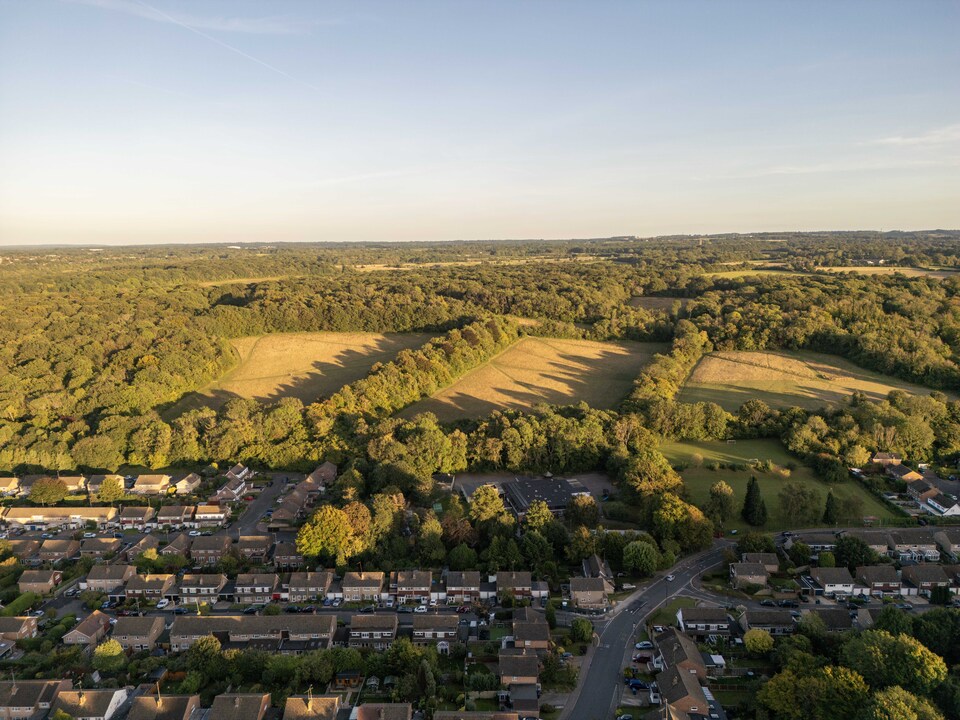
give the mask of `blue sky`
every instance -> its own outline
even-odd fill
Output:
[[[272,0],[0,0],[0,244],[380,240],[573,237],[770,230],[960,227],[960,2],[613,2],[457,1],[324,2]]]

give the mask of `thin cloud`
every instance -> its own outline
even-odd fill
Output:
[[[300,34],[308,31],[311,23],[278,16],[257,18],[202,16],[178,13],[168,14],[147,5],[130,0],[65,0],[69,2],[131,15],[155,22],[189,26],[195,29],[217,32],[245,34],[258,34],[277,35]]]
[[[919,135],[905,136],[892,136],[876,140],[871,144],[893,146],[927,146],[942,145],[960,142],[960,123],[933,129]]]
[[[918,160],[894,162],[832,162],[801,165],[782,165],[758,168],[751,170],[719,176],[720,179],[744,179],[777,176],[792,176],[816,174],[829,174],[872,171],[904,170],[922,168],[949,167],[960,167],[960,157],[945,157],[937,159]]]

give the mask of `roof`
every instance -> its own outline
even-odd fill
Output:
[[[321,485],[325,483],[329,483],[336,479],[338,467],[333,462],[326,461],[307,476],[306,481]]]
[[[697,703],[697,706],[703,709],[706,715],[709,711],[709,706],[705,695],[696,675],[676,667],[670,667],[656,675],[656,680],[661,696],[665,702],[674,703],[685,698],[689,698]]]
[[[602,578],[598,577],[582,578],[574,577],[570,579],[570,589],[571,593],[586,592],[606,592],[606,584]]]
[[[127,591],[136,591],[162,588],[167,584],[173,582],[174,578],[173,574],[147,574],[145,575],[136,575],[128,581],[126,587]]]
[[[429,614],[419,614],[413,616],[412,625],[414,631],[421,630],[430,630],[434,629],[451,630],[457,629],[459,625],[459,620],[456,615],[448,614],[444,615],[431,613]]]
[[[466,571],[462,572],[452,571],[447,573],[446,584],[448,589],[452,587],[459,588],[479,588],[480,582],[480,571]]]
[[[332,634],[336,629],[336,616],[332,614],[285,614],[279,615],[212,615],[208,616],[184,615],[175,617],[170,632],[171,636],[186,636],[190,637],[222,633],[226,634],[235,633],[246,635],[268,635],[286,631],[290,633]]]
[[[513,632],[515,641],[533,641],[538,642],[550,640],[550,633],[548,624],[543,622],[514,622],[513,627]]]
[[[950,580],[941,565],[930,563],[916,565],[911,565],[903,568],[902,573],[903,577],[915,583],[946,583]]]
[[[818,608],[808,611],[802,611],[811,613],[820,617],[828,630],[844,630],[852,628],[852,620],[847,610],[843,608]]]
[[[237,542],[239,550],[247,548],[259,549],[263,547],[271,547],[273,543],[271,536],[261,535],[240,535]]]
[[[500,590],[514,588],[524,588],[531,587],[532,583],[532,576],[530,571],[501,571],[496,574],[497,589]]]
[[[409,720],[412,716],[412,706],[408,703],[365,703],[357,708],[356,720]]]
[[[302,553],[297,548],[295,543],[283,541],[276,543],[273,557],[302,557]]]
[[[691,662],[700,667],[704,667],[702,658],[696,645],[691,639],[677,629],[671,627],[656,637],[655,642],[658,649],[663,657],[666,666],[671,667],[683,662]]]
[[[87,637],[92,637],[102,630],[102,628],[108,625],[110,618],[106,615],[98,610],[94,610],[90,615],[68,632],[77,633]]]
[[[104,717],[115,696],[119,693],[125,697],[127,692],[125,689],[81,689],[61,691],[53,705],[52,711],[61,710],[71,717]]]
[[[127,506],[120,512],[120,519],[149,519],[155,515],[155,511],[152,507],[144,506]]]
[[[58,571],[50,570],[26,570],[21,575],[19,579],[19,583],[48,583],[52,581]]]
[[[725,609],[717,607],[694,607],[692,608],[681,608],[680,612],[683,618],[684,622],[693,621],[693,622],[700,621],[719,623],[729,622],[729,618]]]
[[[402,586],[411,587],[430,587],[432,582],[432,575],[430,571],[420,570],[402,570],[397,572],[397,581],[398,587]]]
[[[499,673],[501,676],[520,677],[537,677],[539,674],[539,663],[538,658],[534,655],[527,655],[507,654],[501,653],[499,656]]]
[[[195,516],[204,515],[223,515],[227,513],[226,509],[217,504],[211,504],[204,503],[195,507]]]
[[[217,533],[217,534],[206,536],[195,537],[190,547],[192,553],[206,551],[222,550],[231,544],[230,538],[225,533]]]
[[[884,460],[899,460],[903,458],[897,453],[884,452],[878,452],[873,455],[873,461]]]
[[[283,714],[283,720],[335,720],[340,706],[340,696],[332,695],[330,696],[300,696],[288,697],[285,704]]]
[[[34,619],[32,616],[0,616],[0,633],[18,632],[23,628],[24,624]]]
[[[224,574],[212,573],[194,573],[190,574],[185,574],[180,581],[180,588],[209,588],[213,587],[218,588],[226,584],[227,578]]]
[[[288,587],[315,587],[328,588],[332,581],[332,573],[325,571],[319,572],[297,572],[291,573],[289,578]]]
[[[382,615],[372,614],[357,614],[350,617],[350,630],[396,630],[398,623],[397,615],[393,614],[386,614]]]
[[[270,705],[270,695],[255,693],[230,693],[216,696],[211,707],[210,717],[219,720],[259,720]]]
[[[889,534],[891,541],[896,545],[927,545],[934,546],[937,544],[934,536],[936,530],[924,528],[912,528],[910,529],[892,530]]]
[[[4,518],[10,520],[30,520],[36,517],[55,518],[69,518],[74,517],[99,520],[116,518],[117,514],[116,508],[110,507],[49,507],[41,508],[19,507],[12,507],[5,509]]]
[[[889,465],[886,470],[889,475],[902,479],[914,475],[920,475],[916,471],[904,465],[897,464],[899,465]]]
[[[578,490],[566,479],[553,477],[555,478],[516,478],[515,480],[502,483],[502,487],[507,500],[516,512],[525,513],[532,503],[539,500],[545,502],[552,511],[564,510]]]
[[[785,609],[748,609],[745,614],[747,623],[750,627],[761,626],[790,626],[794,624],[794,618],[790,611]]]
[[[821,585],[832,584],[841,584],[852,585],[855,581],[846,567],[818,567],[812,569],[810,573],[811,577]]]
[[[122,543],[120,539],[114,538],[93,538],[81,541],[81,552],[109,552],[118,548]]]
[[[762,576],[766,577],[768,573],[764,564],[755,562],[741,562],[739,563],[731,563],[730,567],[737,576]]]
[[[95,580],[99,581],[106,580],[113,580],[120,581],[124,580],[130,571],[136,569],[131,565],[95,564],[90,570],[87,575],[87,580]]]
[[[243,574],[239,574],[236,579],[236,587],[249,586],[268,586],[273,587],[277,585],[279,581],[277,574],[273,573],[247,573]]]
[[[345,573],[341,582],[341,587],[357,587],[377,589],[382,588],[384,579],[384,573],[379,571],[372,572],[367,571],[362,573],[356,572],[349,572]]]
[[[112,632],[113,636],[124,636],[145,637],[155,632],[159,633],[163,630],[164,624],[164,618],[160,615],[154,615],[152,616],[127,616],[118,618]]]
[[[139,696],[133,699],[131,708],[126,720],[189,720],[188,711],[195,707],[199,707],[200,699],[198,695],[160,695],[159,698],[153,694]]]
[[[776,553],[766,553],[761,552],[757,553],[743,553],[740,560],[745,563],[757,563],[765,565],[779,565],[779,559]]]
[[[44,540],[40,548],[40,552],[57,552],[57,553],[74,551],[80,545],[76,540],[68,539],[51,539]]]
[[[520,716],[515,712],[486,711],[443,710],[445,711],[436,711],[433,716],[434,720],[520,720]]]
[[[0,682],[0,708],[21,707],[35,707],[42,703],[52,703],[59,686],[62,680],[18,680]]]
[[[185,515],[189,516],[193,514],[196,506],[172,505],[163,506],[159,509],[158,516],[160,518],[173,518],[180,519]]]
[[[855,573],[857,579],[862,580],[867,583],[899,583],[899,578],[895,569],[892,565],[870,565],[856,568]]]

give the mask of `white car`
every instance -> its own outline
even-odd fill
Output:
[[[648,649],[653,649],[653,644],[649,641],[642,641],[635,644],[635,649],[641,650]]]
[[[201,532],[197,530],[193,530],[188,533],[189,537],[199,537],[201,534]]]
[[[169,606],[170,602],[168,599],[163,599],[159,600],[156,606],[157,610],[162,610]]]
[[[438,605],[438,600],[434,598],[435,599],[431,599],[429,604],[431,608],[432,607],[437,607]]]
[[[424,605],[419,605],[414,609],[414,613],[423,614],[428,612],[428,608]]]
[[[675,579],[675,576],[672,574],[670,574],[665,577],[666,581],[671,582]]]
[[[84,539],[89,539],[96,538],[96,533],[90,532],[86,532],[82,535]]]

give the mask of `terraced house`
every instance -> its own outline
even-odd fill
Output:
[[[184,651],[200,638],[209,635],[214,635],[223,643],[248,643],[254,640],[272,640],[278,642],[303,642],[312,641],[316,647],[326,647],[331,642],[336,631],[336,616],[332,614],[285,614],[276,616],[264,615],[215,615],[207,616],[185,615],[176,617],[170,631],[171,651],[176,652]]]
[[[190,547],[190,554],[193,561],[199,565],[215,565],[230,552],[232,544],[230,538],[222,533],[209,536],[195,537]]]
[[[128,506],[122,509],[119,518],[119,524],[122,530],[136,530],[142,532],[147,529],[154,529],[157,525],[157,511],[151,507]]]
[[[479,601],[481,577],[479,571],[452,571],[447,573],[446,584],[446,592],[448,602],[460,604],[470,604]]]
[[[115,524],[117,513],[116,509],[112,507],[52,507],[44,508],[10,507],[3,512],[3,521],[9,526],[27,530],[78,529],[86,527],[88,522],[94,523],[100,528]]]
[[[175,576],[171,574],[147,574],[145,575],[136,575],[128,581],[125,587],[125,596],[127,600],[136,599],[149,602],[156,602],[167,597],[174,585]]]
[[[254,603],[268,603],[275,599],[279,600],[280,596],[279,589],[279,577],[274,573],[251,573],[247,574],[241,574],[237,576],[235,595],[237,602],[249,604]]]
[[[162,506],[157,513],[157,526],[161,528],[168,528],[172,530],[178,530],[187,527],[192,521],[195,510],[195,506],[176,505]]]
[[[225,574],[205,573],[185,574],[180,581],[180,594],[182,603],[213,603],[217,601],[221,592],[227,584],[228,580]]]
[[[124,595],[124,585],[136,574],[136,568],[131,565],[122,564],[122,565],[97,564],[91,568],[84,582],[81,583],[81,588],[97,591],[109,595]]]
[[[367,572],[345,572],[341,584],[342,595],[345,601],[375,601],[380,600],[384,583],[384,573],[379,571]]]
[[[431,572],[426,570],[406,570],[394,572],[391,584],[398,604],[412,603],[417,604],[424,604],[430,601],[432,578]]]
[[[412,638],[414,643],[420,645],[435,645],[439,654],[448,654],[452,644],[458,641],[459,623],[458,617],[450,615],[426,614],[428,615],[415,615],[413,619],[413,629]]]
[[[349,646],[353,648],[371,648],[379,650],[383,650],[389,647],[397,637],[398,621],[396,614],[382,615],[372,614],[368,615],[353,615],[350,620],[349,639]]]
[[[61,691],[72,689],[72,681],[67,680],[16,680],[0,682],[0,717],[4,720],[29,720],[45,717]]]
[[[241,535],[238,540],[237,545],[237,551],[240,557],[252,562],[262,564],[266,562],[273,544],[272,540],[269,536],[259,535]]]
[[[306,602],[323,601],[334,577],[331,572],[324,571],[322,572],[295,572],[290,574],[288,585],[288,598],[290,602]]]

